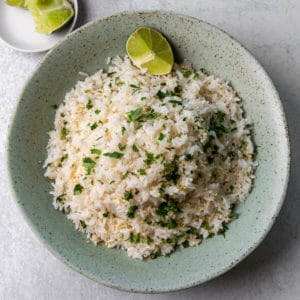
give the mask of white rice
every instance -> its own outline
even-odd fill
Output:
[[[54,125],[55,129],[49,133],[48,156],[45,163],[47,168],[45,176],[53,180],[54,207],[65,212],[77,229],[86,233],[89,239],[95,243],[104,242],[107,247],[120,247],[126,250],[128,255],[139,259],[169,254],[177,247],[198,245],[203,239],[225,231],[227,223],[236,216],[232,212],[233,205],[244,200],[251,189],[255,164],[253,160],[253,146],[251,139],[248,120],[244,118],[240,100],[230,86],[219,79],[201,72],[178,71],[164,76],[153,76],[133,66],[127,56],[123,59],[117,57],[112,59],[107,73],[102,70],[78,83],[67,95],[57,110]]]

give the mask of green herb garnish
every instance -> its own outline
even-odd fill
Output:
[[[193,160],[193,155],[188,153],[185,153],[184,156],[185,161],[189,161]]]
[[[82,193],[83,189],[83,186],[79,185],[81,184],[76,184],[74,188],[73,193],[74,195],[78,195]]]
[[[189,70],[185,70],[187,71],[182,70],[181,72],[182,72],[183,77],[187,78],[192,75],[192,72]]]
[[[80,219],[80,223],[83,229],[85,229],[87,226],[85,222],[81,220]]]
[[[62,162],[67,159],[68,159],[68,153],[66,153],[66,154],[62,156],[60,161]]]
[[[126,130],[126,128],[125,127],[121,127],[121,132],[123,136]]]
[[[103,213],[103,217],[106,217],[104,218],[108,217],[109,213],[108,212],[104,212],[106,213]]]
[[[97,109],[96,111],[95,109],[95,114],[99,115],[101,111]]]
[[[87,103],[86,107],[89,111],[92,107],[93,109],[92,100],[91,99],[88,99],[88,103]]]
[[[161,132],[159,135],[158,140],[161,141],[164,139],[165,135]]]
[[[140,243],[140,234],[141,233],[135,234],[132,232],[130,232],[130,242],[132,243],[136,243],[134,244]]]
[[[146,170],[144,169],[140,169],[136,171],[141,175],[146,175]]]
[[[95,130],[98,126],[96,122],[94,123],[90,126],[91,130]]]
[[[136,145],[134,143],[132,146],[132,150],[135,152],[139,152],[139,151]]]
[[[164,174],[163,176],[166,180],[171,181],[176,185],[180,176],[179,173],[179,168],[177,164],[177,158],[176,158],[170,163],[164,163]]]
[[[129,123],[137,121],[138,119],[142,117],[142,109],[140,108],[133,110],[127,113],[127,122]]]
[[[122,145],[120,142],[118,145],[118,147],[120,151],[124,151],[126,149],[126,145]]]
[[[153,239],[151,237],[147,236],[147,244],[150,245],[153,241]]]
[[[128,218],[133,219],[135,215],[135,213],[138,208],[135,204],[134,206],[129,207],[127,214]]]
[[[168,229],[172,229],[176,228],[177,224],[175,220],[172,219],[166,222],[163,222],[161,221],[157,223],[162,227],[167,227]]]
[[[143,161],[148,165],[152,165],[150,164],[154,163],[155,159],[154,154],[149,152],[146,152],[146,160]]]
[[[124,194],[124,198],[127,202],[128,201],[131,199],[133,199],[133,195],[131,191],[127,191],[127,189]]]
[[[66,127],[63,127],[61,130],[61,136],[60,136],[62,140],[66,139],[66,137],[68,133],[68,131]]]
[[[183,102],[182,101],[174,100],[170,100],[167,102],[178,105],[183,105]]]
[[[102,151],[99,149],[94,148],[90,150],[91,154],[101,155]]]
[[[104,156],[118,159],[123,157],[124,154],[123,153],[115,152],[107,152],[102,155]]]
[[[177,207],[175,202],[173,201],[170,201],[166,202],[162,202],[156,210],[156,214],[160,216],[164,217],[170,212],[172,212],[176,214],[180,213],[180,209]]]
[[[91,173],[91,172],[95,166],[96,164],[96,162],[91,159],[92,158],[86,157],[84,158],[83,159],[83,166],[86,168],[87,174],[88,175],[92,174]]]

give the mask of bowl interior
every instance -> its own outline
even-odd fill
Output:
[[[28,222],[34,231],[53,253],[76,270],[104,284],[121,289],[144,292],[169,291],[191,286],[208,280],[224,272],[237,263],[258,245],[270,228],[280,208],[284,195],[288,178],[289,154],[288,140],[284,116],[279,98],[270,80],[262,68],[246,50],[226,34],[214,27],[191,17],[159,12],[121,14],[97,21],[81,28],[66,38],[67,39],[48,54],[23,90],[12,124],[9,138],[8,161],[12,184],[17,200]],[[78,72],[94,73],[101,68],[107,68],[106,59],[116,55],[125,56],[125,44],[128,37],[138,26],[150,26],[162,32],[173,45],[177,62],[186,57],[196,68],[205,68],[211,73],[231,82],[242,99],[247,116],[253,120],[258,164],[254,188],[247,200],[238,207],[240,218],[230,224],[225,238],[219,236],[205,241],[201,246],[188,248],[176,252],[168,258],[161,257],[155,260],[138,261],[127,257],[124,251],[113,249],[107,249],[103,246],[96,247],[88,243],[85,236],[75,230],[71,222],[67,220],[63,214],[54,210],[49,192],[51,184],[43,175],[42,163],[46,157],[47,134],[53,127],[55,111],[51,106],[61,103],[65,95],[82,76]]]

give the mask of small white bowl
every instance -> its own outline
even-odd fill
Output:
[[[72,0],[74,11],[74,18],[61,29],[49,35],[36,33],[34,22],[31,15],[28,10],[10,6],[6,4],[4,0],[0,0],[0,37],[6,44],[15,49],[25,52],[42,52],[51,49],[56,43],[73,30],[78,16],[78,5],[77,0]]]

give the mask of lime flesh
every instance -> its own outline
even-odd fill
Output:
[[[27,4],[26,2],[28,1],[24,0],[5,0],[7,4],[13,6],[23,8],[27,8]]]
[[[43,34],[50,34],[65,25],[74,15],[74,11],[72,5],[69,1],[65,0],[27,0],[28,6],[30,12],[33,17],[36,27],[36,31]]]
[[[174,60],[172,50],[170,45],[164,36],[159,32],[151,28],[145,27],[141,27],[131,34],[127,41],[126,46],[127,53],[134,65],[140,68],[146,68],[149,74],[160,75],[166,74],[171,72]]]

